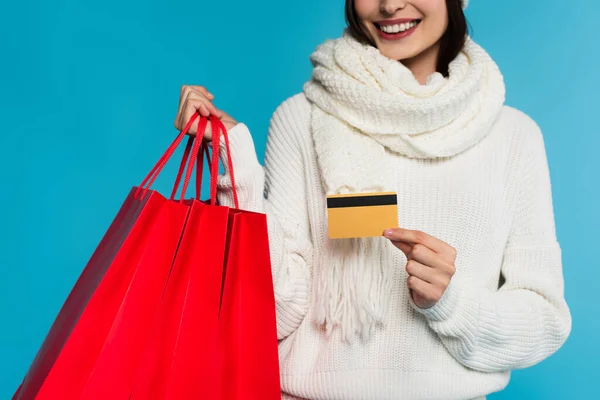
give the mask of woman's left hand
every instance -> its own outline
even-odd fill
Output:
[[[405,253],[408,261],[406,267],[408,275],[408,283],[414,303],[419,307],[423,309],[432,307],[439,301],[445,292],[455,271],[456,250],[448,244],[421,231],[394,228],[386,230],[384,234],[395,246]]]

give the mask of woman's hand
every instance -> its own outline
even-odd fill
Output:
[[[448,244],[438,239],[420,231],[397,228],[386,230],[384,234],[395,246],[405,253],[408,261],[406,267],[408,275],[408,283],[414,303],[422,309],[432,307],[439,301],[446,290],[455,271],[456,250]]]
[[[212,102],[215,96],[202,86],[194,86],[184,85],[181,87],[179,107],[175,120],[175,128],[181,131],[196,112],[199,112],[202,116],[207,117],[211,115],[215,115],[221,120],[228,131],[238,123],[233,118],[222,111],[217,109]],[[209,121],[204,134],[204,140],[212,140],[211,124]],[[193,135],[197,133],[197,124],[193,124],[188,133]]]

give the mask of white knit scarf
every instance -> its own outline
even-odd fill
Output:
[[[476,144],[490,131],[504,103],[505,93],[503,78],[497,66],[486,52],[468,37],[464,50],[450,63],[448,79],[437,72],[429,76],[425,85],[421,85],[402,63],[384,56],[375,48],[356,41],[346,29],[340,38],[328,40],[317,48],[310,58],[314,67],[312,77],[304,86],[304,92],[312,104],[311,128],[322,178],[327,194],[353,193],[396,190],[397,184],[392,162],[395,156],[415,158],[434,158],[454,156]],[[316,322],[331,333],[335,327],[341,328],[341,337],[350,342],[356,334],[366,340],[370,337],[375,327],[385,322],[392,287],[401,283],[394,281],[394,272],[399,267],[391,264],[391,244],[382,238],[326,240],[324,258],[316,268],[312,291]]]

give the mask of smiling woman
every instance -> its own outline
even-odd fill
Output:
[[[435,70],[448,77],[448,65],[455,58],[464,46],[466,36],[468,32],[467,23],[463,10],[469,1],[461,0],[424,0],[410,2],[414,5],[408,16],[398,19],[391,18],[394,14],[393,2],[382,2],[378,0],[346,0],[345,16],[349,31],[355,39],[362,43],[376,47],[387,57],[401,61],[407,66],[413,64],[416,56],[428,59],[428,64],[435,66]],[[422,82],[427,76],[425,72],[416,77]]]
[[[480,399],[507,386],[511,371],[535,365],[558,351],[571,332],[571,313],[564,298],[561,249],[556,234],[549,172],[541,129],[529,116],[505,105],[504,78],[491,56],[469,37],[461,0],[346,0],[348,27],[339,38],[324,41],[310,56],[314,71],[302,91],[278,106],[270,125],[264,169],[259,164],[248,127],[212,105],[213,96],[204,87],[184,86],[176,119],[180,125],[196,112],[219,115],[230,130],[232,161],[244,174],[236,180],[241,208],[267,213],[277,307],[281,383],[285,399]],[[371,198],[378,193],[395,194],[398,224],[375,235],[328,235],[328,198]],[[234,206],[231,179],[227,170],[219,181],[219,203]]]
[[[281,373],[284,395],[307,399],[468,399],[499,391],[511,379],[505,391],[487,396],[491,400],[593,399],[598,397],[600,318],[594,317],[600,278],[597,253],[600,212],[598,205],[600,75],[593,66],[599,64],[600,0],[472,1],[464,12],[477,35],[473,39],[492,55],[507,83],[508,102],[536,119],[502,104],[502,83],[483,51],[468,43],[450,63],[448,74],[430,68],[429,83],[420,85],[413,73],[419,67],[383,56],[375,45],[342,36],[344,0],[262,1],[234,0],[227,2],[191,0],[152,2],[146,0],[62,1],[4,1],[0,21],[2,55],[0,88],[0,181],[6,195],[2,199],[0,306],[4,327],[0,332],[0,399],[10,399],[24,376],[82,268],[133,183],[177,132],[172,126],[182,83],[205,85],[207,89],[188,87],[182,93],[184,106],[209,101],[216,107],[199,106],[200,112],[217,114],[230,130],[243,206],[269,212],[273,273],[276,290]],[[329,257],[327,202],[329,185],[351,193],[383,177],[390,180],[389,190],[397,192],[398,229],[376,259],[358,258],[367,248],[361,239],[351,240],[340,259]],[[424,16],[424,1],[380,0],[383,11],[368,18],[371,22]],[[307,56],[328,38],[336,39],[318,50],[310,100],[301,87],[312,68]],[[361,332],[372,316],[379,317],[369,336],[354,335],[348,343],[341,330]],[[563,263],[566,296],[575,323],[566,345],[548,359],[569,334],[570,316],[563,297]],[[226,173],[221,182],[220,202],[232,201]],[[410,281],[427,299],[409,288],[409,276],[422,276],[425,287],[412,277]],[[449,278],[450,284],[436,305],[420,310],[438,297]],[[449,27],[457,8],[446,1]],[[557,243],[553,228],[552,200],[556,203]],[[535,368],[509,372],[542,361]],[[171,189],[165,179],[157,188]],[[438,250],[433,260],[427,246]],[[494,71],[491,82],[481,78]],[[425,247],[410,244],[417,238]],[[388,259],[393,275],[385,268]]]

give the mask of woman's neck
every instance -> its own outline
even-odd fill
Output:
[[[425,84],[429,76],[437,71],[437,64],[440,46],[439,42],[414,57],[400,61],[404,65],[412,72],[416,79],[421,85]]]

